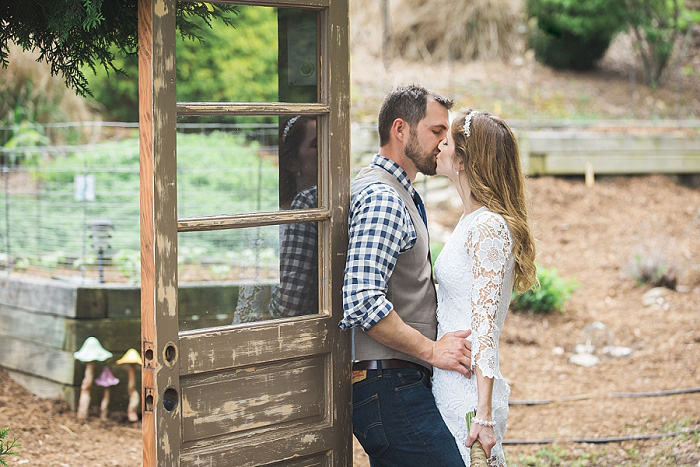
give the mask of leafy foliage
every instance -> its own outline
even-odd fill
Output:
[[[515,311],[526,310],[530,310],[536,313],[550,313],[555,311],[564,312],[564,305],[571,295],[571,294],[579,285],[574,279],[566,280],[559,276],[557,269],[549,269],[539,266],[537,272],[539,282],[539,286],[534,289],[529,290],[522,294],[514,294],[511,303],[511,308]]]
[[[86,67],[94,71],[98,66],[109,70],[120,71],[114,64],[115,50],[126,55],[135,53],[137,45],[138,17],[136,0],[37,0],[30,2],[0,2],[0,60],[5,68],[9,62],[9,48],[12,41],[26,50],[38,49],[40,60],[50,63],[52,75],[62,75],[67,86],[81,95],[90,95],[90,90],[83,69]],[[210,24],[215,17],[231,25],[230,13],[235,12],[237,8],[230,5],[177,2],[177,18],[181,36],[199,40],[203,24]]]
[[[674,267],[671,266],[668,261],[658,255],[644,255],[640,253],[635,256],[635,258],[628,263],[627,268],[628,272],[636,282],[638,286],[648,284],[654,287],[666,287],[672,290],[676,290],[677,280],[677,275]]]
[[[663,73],[674,53],[678,36],[684,31],[690,34],[692,24],[700,21],[700,12],[685,7],[683,0],[624,0],[627,21],[633,34],[636,49],[641,58],[643,65],[644,76],[646,83],[654,87],[661,83]]]
[[[22,445],[18,443],[18,437],[16,437],[11,441],[3,441],[7,436],[10,429],[6,428],[7,429],[0,429],[0,464],[4,466],[8,466],[6,462],[3,458],[10,455],[15,455],[18,453],[12,450]]]
[[[624,11],[620,2],[616,0],[590,0],[583,2],[567,0],[526,0],[528,15],[537,19],[537,27],[531,34],[530,41],[535,50],[536,56],[542,62],[556,68],[583,70],[593,67],[596,61],[604,55],[615,33],[621,30],[625,24]]]
[[[202,18],[193,18],[192,23],[199,27],[199,40],[180,36],[176,41],[177,75],[177,100],[182,101],[277,101],[277,16],[273,8],[239,6],[237,12],[235,28],[223,19],[215,18],[206,24]],[[123,72],[115,73],[106,70],[99,70],[88,75],[88,81],[95,98],[102,106],[110,117],[118,121],[138,121],[138,74],[137,59],[135,55],[121,53],[113,46],[114,56],[113,64]]]

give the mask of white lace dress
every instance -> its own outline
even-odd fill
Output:
[[[492,466],[506,466],[501,443],[505,432],[510,389],[500,372],[498,347],[499,337],[503,327],[513,288],[514,261],[512,255],[513,237],[502,217],[482,207],[460,220],[436,261],[435,272],[438,282],[438,338],[451,331],[471,329],[472,353],[472,368],[479,367],[485,376],[494,378],[492,401],[492,415],[496,422],[495,431],[497,443],[493,448],[487,463]],[[446,423],[456,440],[466,465],[469,465],[469,449],[464,445],[468,435],[465,418],[466,413],[476,408],[478,401],[476,375],[469,379],[456,372],[434,368],[433,391],[437,405]]]

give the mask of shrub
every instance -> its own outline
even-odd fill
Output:
[[[583,2],[573,2],[569,0],[527,0],[527,10],[529,15],[537,19],[537,28],[531,32],[530,41],[538,60],[550,66],[557,68],[580,70],[590,69],[605,53],[615,33],[621,30],[625,24],[622,3],[616,0],[590,0]]]
[[[677,284],[677,276],[674,268],[668,264],[667,260],[657,255],[646,256],[640,253],[635,256],[633,260],[629,261],[626,268],[631,277],[635,280],[638,286],[648,284],[654,287],[666,287],[674,291]]]
[[[550,313],[555,311],[564,312],[563,308],[566,301],[570,298],[571,294],[579,285],[575,279],[564,279],[559,276],[557,269],[548,269],[538,265],[537,272],[539,284],[535,289],[528,290],[522,294],[514,294],[511,303],[511,308],[515,311],[530,310],[536,313]]]
[[[681,32],[686,32],[688,40],[692,30],[692,25],[700,21],[700,11],[694,8],[685,7],[683,0],[625,0],[627,20],[633,34],[634,46],[642,61],[645,81],[648,85],[655,87],[661,83],[663,74],[675,51],[677,39]]]
[[[49,137],[40,124],[68,121],[80,121],[94,118],[86,100],[78,96],[71,90],[67,88],[59,77],[51,76],[49,65],[37,61],[39,56],[37,52],[24,51],[18,46],[9,43],[8,50],[13,59],[6,68],[0,67],[0,128],[0,146],[8,150],[0,158],[0,163],[5,164],[36,162],[37,152],[29,149],[23,150],[17,149],[21,147],[33,147],[49,144]]]
[[[203,42],[178,36],[176,40],[177,101],[213,101],[269,102],[278,100],[278,78],[277,74],[278,58],[277,15],[273,8],[237,6],[238,14],[234,19],[236,27],[231,26],[223,19],[210,19],[211,28],[200,18],[192,18],[191,22],[199,27],[198,35]],[[89,85],[97,102],[102,105],[109,117],[118,121],[138,121],[138,72],[136,55],[125,55],[114,48],[114,66],[124,72],[120,73],[99,70],[88,78]],[[188,120],[182,117],[179,121]],[[225,120],[219,117],[216,121]]]
[[[430,251],[433,267],[436,260],[442,250],[444,246],[444,242],[432,242],[430,245]]]
[[[3,441],[7,436],[9,432],[9,428],[4,429],[0,429],[0,464],[7,467],[7,464],[4,458],[6,456],[18,454],[13,449],[21,446],[18,442],[18,437],[16,437],[11,441]]]

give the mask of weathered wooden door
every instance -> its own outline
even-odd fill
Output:
[[[268,41],[277,57],[277,99],[242,98],[244,92],[211,102],[176,102],[176,0],[139,0],[139,92],[140,122],[143,404],[144,466],[345,466],[351,464],[350,375],[350,339],[336,327],[342,313],[341,292],[346,244],[346,209],[349,193],[348,0],[298,0],[221,2],[241,4],[240,14],[234,18],[236,31],[244,31],[247,21],[275,14],[277,23],[275,39]],[[209,176],[199,173],[201,191],[182,193],[184,174],[178,163],[178,121],[219,118],[240,130],[251,126],[273,128],[257,140],[248,132],[230,140],[230,167],[210,167]],[[236,279],[211,287],[211,294],[186,296],[188,286],[178,270],[178,251],[203,238],[223,246],[214,260]],[[211,175],[241,176],[257,187],[249,195],[232,189],[219,202],[216,212],[198,212],[197,196],[206,196]],[[238,66],[251,68],[251,88],[267,76],[256,70],[256,61],[232,61]],[[303,123],[305,153],[287,147]],[[210,297],[223,290],[230,299],[225,306],[211,306]],[[236,162],[252,154],[256,163],[237,167]]]

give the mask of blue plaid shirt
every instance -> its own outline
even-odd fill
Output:
[[[409,251],[415,244],[417,236],[413,223],[402,199],[393,187],[378,182],[369,185],[352,199],[349,212],[349,241],[343,289],[344,318],[339,323],[340,329],[347,329],[358,326],[366,331],[393,310],[393,305],[386,297],[389,279],[395,266],[399,254]],[[381,168],[394,175],[412,197],[415,190],[408,176],[402,168],[394,162],[380,155],[374,155],[371,165]]]

